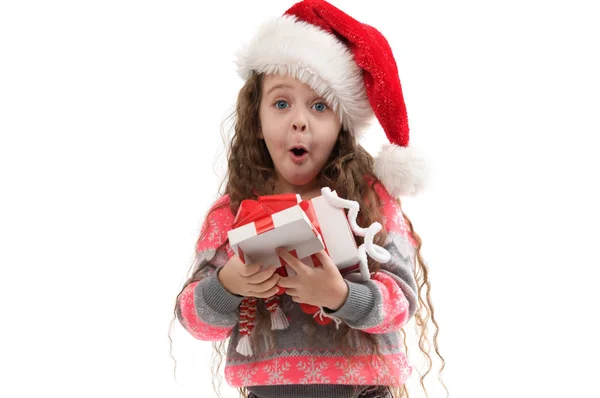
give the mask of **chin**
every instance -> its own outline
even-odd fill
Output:
[[[292,178],[291,179],[287,179],[288,183],[289,183],[295,186],[304,186],[309,184],[313,182],[314,178],[295,178],[297,179]]]
[[[308,175],[304,174],[305,175],[285,175],[284,173],[283,178],[290,184],[296,186],[303,186],[309,184],[313,182],[317,175],[317,174],[312,175],[312,174]]]

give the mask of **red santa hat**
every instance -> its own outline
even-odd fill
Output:
[[[396,63],[391,49],[385,37],[373,27],[360,22],[323,0],[304,0],[295,4],[280,17],[262,24],[254,36],[237,54],[238,73],[244,79],[249,78],[253,71],[260,73],[290,75],[311,87],[330,105],[339,116],[344,129],[358,138],[362,136],[375,115],[389,140],[375,158],[375,174],[393,197],[416,195],[422,191],[427,178],[427,164],[423,157],[409,145],[409,129],[406,109]]]

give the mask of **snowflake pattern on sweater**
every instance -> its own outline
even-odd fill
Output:
[[[281,358],[261,361],[262,366],[248,365],[227,366],[225,370],[226,379],[233,386],[276,385],[307,384],[330,384],[334,383],[348,385],[382,385],[399,386],[403,384],[411,373],[411,368],[403,355],[387,356],[385,363],[370,356],[362,356],[350,358],[339,357],[319,357],[314,355],[293,357],[283,360]]]

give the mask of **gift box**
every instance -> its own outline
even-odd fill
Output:
[[[322,195],[307,201],[302,201],[299,195],[292,194],[260,196],[258,201],[246,200],[242,202],[234,223],[234,229],[228,232],[231,249],[246,263],[262,263],[265,268],[272,264],[285,266],[278,271],[284,276],[294,276],[294,272],[274,251],[281,246],[305,264],[311,266],[319,266],[318,258],[314,254],[324,249],[342,272],[347,272],[358,268],[359,258],[357,246],[344,209],[331,205]]]
[[[306,258],[324,249],[325,246],[320,234],[300,205],[300,195],[287,195],[273,195],[260,197],[258,201],[246,200],[242,202],[234,223],[234,228],[228,232],[229,242],[232,249],[244,263],[262,263],[264,269],[272,264],[281,265],[282,261],[276,253],[274,249],[281,247],[295,254],[298,258]]]
[[[357,267],[360,260],[354,235],[350,227],[345,210],[334,206],[327,201],[323,195],[310,199],[299,204],[309,214],[314,211],[314,216],[310,217],[318,221],[317,229],[321,235],[325,245],[325,249],[331,259],[341,271],[348,271]],[[310,261],[306,259],[307,265]]]

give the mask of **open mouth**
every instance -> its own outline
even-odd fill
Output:
[[[291,151],[295,156],[300,157],[307,153],[307,150],[303,148],[295,148],[291,149]]]
[[[293,162],[298,165],[302,165],[307,160],[308,156],[308,150],[302,147],[295,147],[290,150],[290,155]]]

